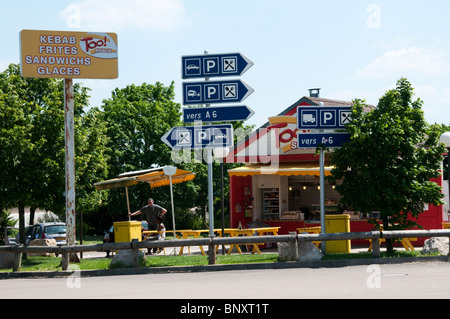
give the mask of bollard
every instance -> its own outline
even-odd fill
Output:
[[[69,253],[62,253],[61,266],[63,271],[67,271],[69,267]]]
[[[208,246],[208,264],[211,265],[215,265],[216,263],[216,253],[215,246],[213,241],[213,237],[210,237],[210,242]]]
[[[20,252],[16,251],[15,253],[14,260],[13,271],[15,272],[20,271],[22,262],[22,255],[24,255]]]
[[[289,242],[289,252],[290,252],[289,256],[289,260],[292,261],[297,261],[299,258],[298,249],[297,232],[289,232],[289,235],[295,236],[295,240]]]
[[[373,238],[372,241],[372,254],[374,258],[380,258],[380,242],[379,238]]]

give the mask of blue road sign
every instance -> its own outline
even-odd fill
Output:
[[[253,93],[254,90],[244,82],[240,80],[232,80],[228,81],[218,81],[196,82],[183,82],[183,105],[189,105],[227,103],[240,103]]]
[[[217,107],[195,108],[183,108],[183,121],[186,123],[194,123],[195,121],[212,122],[235,121],[244,121],[249,119],[255,113],[252,109],[247,106],[243,105],[244,106],[225,106]]]
[[[226,147],[231,147],[234,145],[233,138],[233,126],[230,124],[224,124],[222,125],[218,125],[204,126],[198,125],[182,127],[175,127],[165,134],[161,139],[165,144],[172,148],[179,149],[183,148],[196,149]]]
[[[345,129],[345,125],[351,122],[351,107],[343,106],[324,107],[322,106],[299,106],[297,110],[298,124],[298,128],[301,129],[315,130],[316,129]]]
[[[214,77],[235,76],[239,76],[246,72],[253,64],[253,62],[240,53],[229,53],[225,54],[215,54],[184,56],[182,58],[182,79],[197,78]]]
[[[334,148],[341,147],[343,143],[347,142],[350,138],[350,133],[301,133],[297,137],[297,148],[315,148],[321,144],[326,147],[330,148]]]

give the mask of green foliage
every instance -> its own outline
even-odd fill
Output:
[[[11,64],[4,72],[0,73],[0,168],[0,207],[8,208],[19,207],[20,228],[23,229],[23,207],[33,207],[51,211],[65,219],[65,156],[64,95],[63,81],[55,79],[44,79],[22,78],[19,65]],[[102,179],[106,176],[105,137],[105,127],[96,109],[84,113],[84,108],[88,106],[88,89],[76,83],[74,89],[76,176],[77,210],[87,212],[94,210],[101,199],[99,193],[93,192],[92,179]]]
[[[117,88],[112,93],[111,98],[104,100],[102,107],[102,119],[107,128],[107,150],[109,173],[107,178],[115,178],[121,173],[146,169],[171,164],[171,154],[169,148],[161,141],[161,137],[172,127],[180,125],[180,105],[172,101],[174,97],[174,83],[167,87],[158,82],[154,85],[144,83],[140,86],[134,85],[129,85],[122,89]],[[155,189],[151,190],[147,184],[143,183],[129,188],[130,210],[135,211],[141,208],[147,201],[148,197],[153,197],[157,203],[166,208],[170,206],[170,194],[164,189]],[[105,222],[105,227],[115,221],[127,219],[127,209],[125,193],[125,189],[113,189],[106,192],[107,200],[103,205],[106,209],[102,211],[109,216],[104,216]],[[96,182],[101,180],[92,180]]]
[[[103,101],[103,120],[107,123],[109,180],[115,178],[121,173],[140,170],[167,165],[174,165],[182,169],[195,172],[197,177],[192,181],[175,185],[173,189],[176,215],[176,228],[205,228],[203,217],[208,200],[207,167],[204,161],[205,156],[203,150],[183,150],[179,152],[173,151],[161,141],[161,137],[173,127],[185,125],[181,122],[181,106],[173,101],[174,95],[174,83],[167,87],[158,82],[153,85],[145,83],[139,86],[135,85],[129,85],[124,88],[113,90],[111,98]],[[168,187],[162,187],[151,189],[145,182],[128,188],[131,211],[136,211],[146,204],[149,197],[155,198],[156,203],[169,210],[165,223],[169,230],[172,226],[170,193]],[[104,203],[101,218],[105,224],[104,229],[112,222],[127,219],[127,211],[125,190],[119,188],[106,191],[108,198]],[[214,164],[214,194],[216,199],[220,197],[220,178],[219,165]],[[237,165],[225,164],[225,196],[228,197],[228,177],[226,170]],[[216,212],[220,212],[220,200],[215,200]],[[197,206],[200,212],[193,214],[188,211]],[[235,128],[242,127],[242,121],[234,124]]]
[[[174,102],[174,83],[167,87],[158,82],[154,84],[129,85],[122,89],[116,88],[109,99],[105,99],[100,109],[96,107],[88,109],[88,89],[79,84],[74,84],[75,109],[76,208],[78,219],[83,213],[83,222],[97,232],[107,229],[116,221],[127,219],[127,208],[124,189],[114,189],[106,191],[96,191],[93,186],[94,182],[117,177],[120,173],[167,165],[173,165],[197,173],[194,181],[176,185],[174,191],[177,220],[188,228],[201,228],[205,226],[202,218],[208,199],[207,171],[202,150],[186,152],[187,160],[177,161],[174,154],[160,139],[170,128],[181,125],[181,106]],[[21,229],[24,226],[24,207],[39,208],[53,212],[65,220],[65,178],[64,85],[63,80],[23,78],[20,74],[20,66],[12,64],[0,76],[0,162],[2,169],[0,173],[0,207],[19,207]],[[155,198],[157,203],[171,211],[170,193],[167,187],[152,189],[143,183],[129,188],[130,210],[137,210],[146,204],[148,196]],[[219,165],[214,165],[215,216],[220,217],[220,180]],[[225,172],[225,197],[228,197],[228,176]],[[193,214],[188,213],[192,207],[200,207],[200,212]],[[224,172],[237,164],[225,164]],[[234,128],[242,128],[242,122],[236,122]]]
[[[442,154],[445,150],[439,142],[440,133],[436,126],[430,126],[425,122],[421,108],[423,102],[419,99],[412,101],[413,89],[408,81],[402,78],[398,82],[396,88],[388,91],[380,99],[377,107],[368,113],[364,113],[365,101],[355,100],[352,109],[352,123],[346,127],[352,139],[331,155],[331,164],[335,166],[331,178],[332,182],[343,181],[336,187],[341,196],[341,203],[356,210],[363,212],[380,211],[384,229],[406,229],[416,226],[416,222],[407,216],[417,217],[422,214],[425,204],[442,205],[441,187],[429,180],[440,176],[440,166],[442,162]]]
[[[0,242],[4,242],[6,240],[5,235],[5,231],[7,227],[14,227],[17,221],[11,216],[10,217],[10,213],[4,210],[0,210]],[[13,237],[16,235],[11,232],[11,230],[8,230],[8,236]]]

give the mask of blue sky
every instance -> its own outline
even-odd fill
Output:
[[[0,12],[0,34],[2,41],[0,52],[0,70],[4,69],[10,62],[18,63],[20,54],[19,33],[22,29],[106,32],[117,32],[119,41],[119,78],[114,80],[77,80],[92,89],[91,106],[100,106],[102,99],[110,97],[112,89],[130,84],[153,83],[159,81],[168,86],[174,80],[176,87],[176,102],[181,102],[181,55],[203,54],[205,48],[211,53],[241,52],[253,61],[255,65],[240,78],[256,91],[242,103],[251,107],[256,113],[247,123],[259,126],[265,123],[268,117],[276,115],[308,93],[309,88],[321,87],[321,97],[341,100],[364,99],[375,105],[386,90],[393,88],[400,77],[407,77],[415,88],[416,96],[424,100],[423,111],[428,122],[450,124],[450,5],[448,0],[419,1],[415,0],[344,0],[340,1],[324,0],[307,1],[299,0],[232,0],[224,1],[202,0],[58,0],[35,1],[24,0],[11,3]]]

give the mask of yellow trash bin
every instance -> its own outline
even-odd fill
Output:
[[[325,233],[341,233],[350,232],[350,215],[325,215]],[[351,253],[351,240],[341,240],[339,241],[326,241],[326,253]]]
[[[130,242],[134,239],[138,239],[138,241],[141,241],[142,234],[141,229],[141,222],[135,221],[126,221],[122,222],[115,222],[113,223],[114,229],[115,243],[124,242]]]

